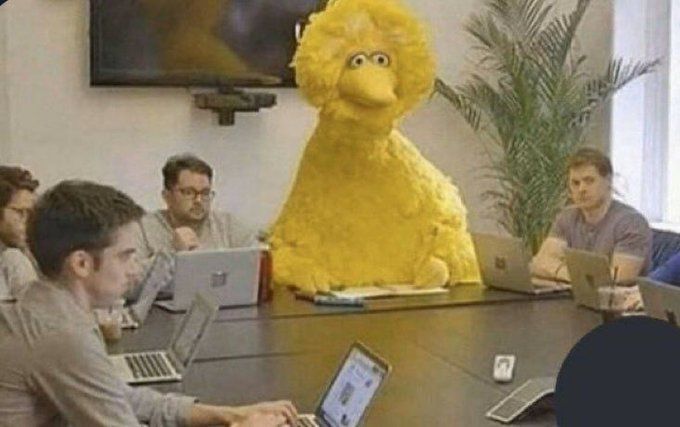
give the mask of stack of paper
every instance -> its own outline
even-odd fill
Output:
[[[381,285],[359,287],[355,287],[329,292],[334,296],[340,298],[376,298],[402,296],[416,296],[442,294],[449,293],[448,289],[442,287],[428,288],[417,288],[412,285],[398,284]]]

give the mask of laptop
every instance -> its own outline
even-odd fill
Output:
[[[522,241],[518,238],[478,233],[473,233],[472,236],[483,282],[486,286],[499,289],[522,293],[537,295],[565,291],[570,289],[570,284],[559,281],[537,278],[531,276],[529,265],[531,257]]]
[[[160,252],[154,256],[148,269],[145,278],[139,283],[142,288],[137,300],[134,304],[124,308],[122,315],[122,328],[127,329],[140,327],[144,322],[159,292],[171,279],[171,266],[172,260],[171,256],[164,252]]]
[[[379,356],[358,341],[351,346],[342,363],[321,398],[313,414],[303,414],[298,417],[297,427],[355,427],[361,424],[368,409],[378,391],[384,383],[391,370],[391,366]]]
[[[262,247],[248,247],[246,248],[235,248],[201,251],[188,251],[178,252],[175,256],[174,294],[171,300],[159,301],[155,304],[174,312],[186,310],[196,292],[209,290],[213,293],[220,307],[244,306],[257,304],[258,298]]]
[[[600,310],[600,300],[599,289],[603,287],[610,287],[614,285],[611,275],[609,259],[604,255],[586,251],[566,248],[565,253],[566,264],[571,279],[574,301],[579,305],[596,310]]]
[[[652,279],[640,277],[637,282],[639,287],[645,311],[648,316],[662,320],[666,320],[670,323],[677,326],[680,315],[680,287],[675,286],[665,283],[652,280]]]
[[[143,384],[160,382],[179,381],[189,367],[208,328],[216,316],[218,306],[209,300],[201,293],[197,293],[191,305],[182,320],[172,339],[168,348],[164,350],[118,354],[109,356],[115,368],[126,382],[130,384]]]

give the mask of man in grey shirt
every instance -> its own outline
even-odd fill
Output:
[[[0,275],[2,279],[0,286],[0,298],[9,298],[17,296],[32,282],[37,279],[37,272],[27,247],[26,238],[26,222],[35,202],[35,191],[39,185],[30,172],[22,168],[13,166],[0,166]]]
[[[647,220],[633,208],[618,201],[612,199],[612,176],[613,172],[610,160],[603,153],[591,148],[583,148],[576,152],[569,160],[569,192],[574,205],[566,208],[557,215],[550,232],[532,263],[532,270],[535,275],[542,277],[570,280],[564,261],[564,248],[572,248],[595,252],[606,255],[611,261],[612,270],[617,272],[617,279],[621,281],[629,281],[646,272],[650,264],[652,236]]]
[[[28,229],[29,244],[45,279],[34,283],[14,302],[0,304],[0,426],[134,426],[144,422],[152,426],[200,426],[205,425],[258,426],[265,427],[287,425],[295,422],[296,411],[290,402],[284,401],[237,407],[215,406],[195,403],[195,399],[180,395],[162,394],[147,388],[127,386],[115,373],[114,367],[108,358],[92,310],[110,305],[121,296],[138,276],[140,269],[135,255],[134,224],[144,211],[128,197],[114,188],[81,181],[65,181],[54,187],[39,199]]]
[[[199,249],[217,249],[252,245],[256,242],[253,234],[248,233],[243,226],[227,213],[211,210],[211,203],[215,195],[212,189],[213,170],[206,162],[190,153],[169,157],[162,170],[164,188],[161,195],[168,207],[145,215],[136,229],[137,250],[144,269],[148,269],[152,256],[158,252],[174,253],[178,251],[189,251]],[[127,295],[131,299],[135,299],[141,291],[141,287],[148,284],[142,284]],[[172,265],[167,264],[168,276],[172,276]],[[170,289],[165,289],[160,294],[167,296]]]
[[[165,251],[170,252],[199,249],[213,249],[244,246],[254,241],[242,225],[234,220],[228,213],[211,210],[211,203],[215,195],[212,189],[213,170],[206,162],[191,154],[184,154],[170,157],[162,169],[164,189],[161,194],[168,208],[147,214],[142,218],[139,239],[140,258],[148,258],[157,251]]]

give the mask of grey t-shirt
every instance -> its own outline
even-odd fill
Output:
[[[642,273],[646,273],[651,263],[651,256],[652,234],[648,223],[644,216],[631,207],[614,199],[605,215],[596,225],[587,223],[581,211],[576,206],[567,207],[556,217],[549,236],[564,240],[570,248],[585,250],[603,254],[611,259],[614,252],[635,256],[645,260]]]
[[[197,233],[200,244],[200,249],[217,249],[247,246],[255,242],[254,233],[250,232],[239,222],[226,212],[211,211]],[[174,254],[173,237],[174,230],[167,220],[166,210],[158,210],[144,216],[140,221],[141,227],[138,228],[138,254],[141,260],[149,258],[159,250]]]

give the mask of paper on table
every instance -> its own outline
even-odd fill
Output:
[[[430,288],[416,288],[412,285],[402,284],[383,285],[362,287],[353,287],[338,291],[331,291],[332,295],[339,298],[373,298],[399,296],[411,296],[428,295],[448,293],[448,289],[442,287]]]

